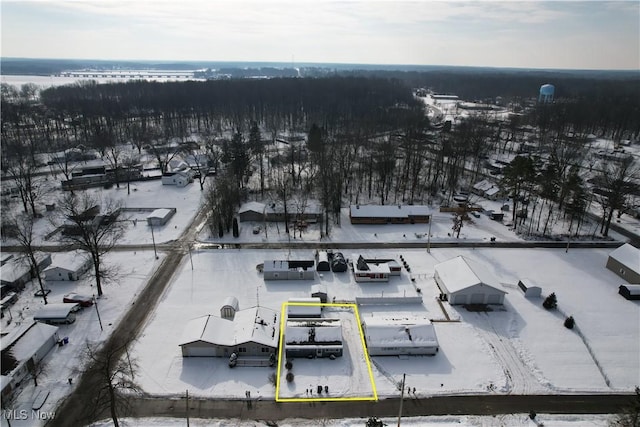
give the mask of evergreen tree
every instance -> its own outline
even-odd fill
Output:
[[[547,309],[555,309],[557,306],[557,298],[555,294],[556,293],[551,293],[545,300],[543,303],[543,307]]]

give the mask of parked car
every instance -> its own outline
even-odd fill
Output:
[[[79,303],[83,307],[88,307],[93,305],[93,297],[79,294],[75,293],[70,293],[63,296],[63,303]]]

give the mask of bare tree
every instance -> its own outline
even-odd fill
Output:
[[[22,214],[24,215],[9,217],[7,225],[13,229],[14,237],[22,248],[25,256],[28,262],[33,276],[37,278],[44,302],[45,306],[48,303],[36,257],[36,251],[34,247],[34,237],[33,228],[35,219],[31,216],[27,214]]]
[[[607,237],[614,211],[623,209],[626,203],[627,198],[631,193],[638,192],[638,186],[637,179],[639,175],[639,168],[634,165],[633,157],[628,157],[619,162],[606,162],[602,164],[602,172],[598,175],[596,180],[600,187],[600,200],[603,210],[603,215],[601,225],[601,233]]]
[[[66,224],[67,230],[63,232],[63,240],[72,246],[88,253],[92,260],[98,296],[103,295],[102,280],[110,276],[110,271],[104,265],[103,256],[113,249],[125,232],[125,223],[118,220],[122,204],[112,199],[103,200],[98,196],[84,192],[77,195],[69,193],[64,194],[58,201],[59,210]]]
[[[119,427],[119,416],[127,415],[130,409],[130,401],[127,394],[134,393],[141,393],[141,389],[135,384],[134,379],[138,367],[135,359],[131,359],[128,354],[129,340],[110,340],[101,348],[86,342],[86,355],[89,361],[87,370],[82,374],[92,382],[93,396],[93,416],[98,417],[108,410],[115,427]]]

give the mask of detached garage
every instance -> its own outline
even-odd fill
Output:
[[[503,304],[506,292],[501,290],[498,280],[488,271],[481,265],[462,256],[459,256],[435,266],[434,278],[442,293],[446,295],[448,300],[452,305],[475,304]]]
[[[610,253],[607,262],[606,267],[615,273],[620,277],[624,279],[629,283],[640,284],[640,250],[629,244],[625,244]]]

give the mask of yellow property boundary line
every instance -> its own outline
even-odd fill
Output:
[[[353,304],[329,303],[297,302],[283,302],[281,310],[280,334],[278,354],[278,363],[276,383],[276,391],[275,400],[278,402],[316,402],[339,401],[378,401],[378,396],[372,371],[370,359],[366,345],[357,305]],[[300,398],[280,398],[281,373],[281,369],[283,362],[284,332],[287,310],[288,305],[297,306],[311,306],[332,307],[349,308],[353,310],[356,320],[370,380],[373,392],[373,396],[352,397]]]

